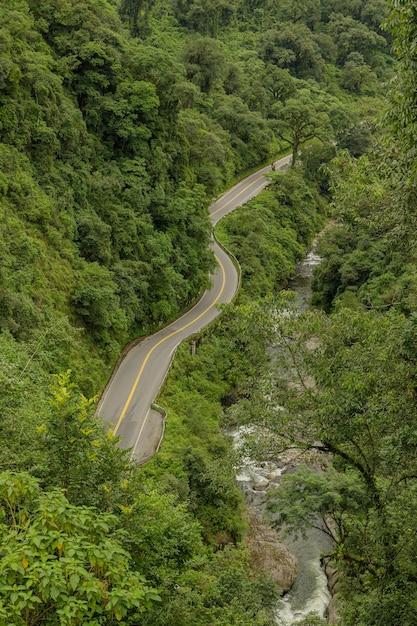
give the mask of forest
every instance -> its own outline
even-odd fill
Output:
[[[0,624],[7,626],[149,626],[270,626],[281,623],[274,610],[280,591],[267,571],[258,570],[244,541],[250,529],[242,497],[235,483],[235,457],[224,429],[230,425],[257,424],[268,433],[267,442],[258,441],[252,452],[266,459],[291,445],[324,457],[320,473],[307,466],[284,478],[278,490],[279,514],[274,523],[300,533],[321,518],[335,546],[329,558],[342,574],[338,610],[342,626],[414,625],[417,598],[416,545],[416,372],[415,107],[417,13],[412,0],[231,0],[5,0],[0,7],[0,531]],[[94,415],[97,400],[124,344],[167,324],[198,299],[216,262],[210,251],[209,203],[233,182],[286,152],[294,156],[290,170],[273,174],[268,189],[218,226],[218,235],[242,262],[242,288],[235,303],[225,307],[218,321],[198,338],[197,356],[181,346],[159,401],[170,413],[161,453],[143,467],[136,467],[114,437]],[[327,223],[319,245],[323,261],[314,278],[313,310],[299,316],[284,289],[297,263]],[[277,360],[271,361],[269,347],[279,346]],[[324,623],[313,616],[303,626]]]

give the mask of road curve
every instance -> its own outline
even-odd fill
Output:
[[[211,245],[218,263],[217,269],[211,276],[211,288],[205,291],[200,300],[195,306],[179,318],[153,335],[145,338],[127,352],[124,358],[119,361],[100,399],[96,413],[112,428],[113,432],[121,437],[121,447],[132,449],[132,457],[140,463],[154,453],[162,436],[161,417],[151,406],[169,370],[173,356],[178,345],[185,339],[197,333],[215,319],[219,314],[218,304],[230,302],[234,297],[238,288],[239,280],[237,269],[228,255],[214,240]],[[271,166],[267,166],[245,178],[227,191],[209,207],[213,228],[220,219],[258,194],[268,183],[265,174],[271,170]],[[275,169],[285,167],[290,161],[291,157],[287,156],[275,162]]]

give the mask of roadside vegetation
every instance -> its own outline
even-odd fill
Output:
[[[301,448],[320,440],[335,457],[329,502],[314,484],[309,508],[336,520],[336,558],[346,573],[346,625],[390,623],[408,624],[413,600],[413,344],[413,123],[404,113],[412,96],[413,73],[406,55],[414,24],[397,9],[386,32],[379,25],[390,14],[387,2],[291,1],[279,2],[157,1],[151,5],[137,0],[9,0],[0,7],[0,404],[1,410],[0,463],[0,622],[11,626],[47,625],[272,626],[277,589],[267,572],[255,572],[242,541],[247,531],[243,502],[234,480],[234,458],[223,427],[262,417],[286,446],[293,435],[290,411],[280,423],[264,399],[277,400],[285,384],[271,382],[267,346],[278,340],[279,325],[271,326],[281,305],[278,295],[326,218],[333,214],[340,236],[332,231],[322,240],[324,262],[317,279],[315,301],[332,315],[288,321],[301,360],[300,375],[314,377],[322,393],[290,396],[300,421],[296,432]],[[297,157],[291,172],[271,174],[270,188],[219,226],[219,235],[241,260],[244,287],[235,305],[227,306],[217,323],[199,338],[195,357],[182,345],[159,401],[168,411],[166,436],[159,456],[137,469],[93,415],[96,400],[120,350],[128,340],[166,323],[198,297],[215,262],[207,247],[211,234],[207,206],[234,179],[286,149]],[[389,115],[396,141],[382,137],[376,125],[396,62],[391,53],[392,39],[401,60]],[[338,383],[347,395],[339,411],[340,430],[332,422],[336,388],[324,375],[332,358],[341,364]],[[287,524],[302,525],[291,514],[303,476],[285,487]],[[322,353],[313,366],[301,347],[313,331],[319,336]],[[376,374],[360,351],[366,347],[379,363]],[[345,354],[354,344],[358,350],[357,379],[351,371],[357,360]],[[409,599],[395,620],[403,594]],[[384,414],[377,398],[390,400]],[[321,420],[309,421],[313,406]],[[357,555],[372,554],[365,565]],[[384,332],[393,338],[384,348]]]

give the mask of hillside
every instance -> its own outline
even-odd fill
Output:
[[[313,131],[326,141],[336,137],[356,151],[369,140],[369,130],[358,131],[357,123],[378,109],[379,83],[390,75],[391,60],[388,45],[377,25],[386,12],[385,3],[356,3],[353,11],[334,1],[302,6],[292,1],[277,7],[270,3],[214,5],[123,2],[90,1],[32,2],[9,0],[1,9],[1,140],[2,284],[0,327],[19,341],[38,341],[45,333],[54,334],[54,324],[67,329],[67,349],[57,357],[60,370],[70,366],[89,395],[101,389],[103,365],[112,361],[126,340],[174,317],[205,285],[213,260],[206,248],[210,234],[207,204],[235,175],[270,159],[283,147],[297,148]],[[302,115],[309,127],[296,129],[297,115]],[[88,366],[77,355],[90,353]]]

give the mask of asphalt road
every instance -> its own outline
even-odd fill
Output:
[[[99,401],[97,413],[121,438],[121,447],[132,448],[132,455],[135,460],[142,462],[154,454],[158,447],[163,433],[163,420],[160,413],[151,408],[170,367],[177,346],[185,339],[197,333],[211,322],[219,315],[218,304],[230,302],[235,296],[239,283],[238,272],[231,259],[214,240],[211,245],[217,259],[218,267],[211,277],[212,286],[203,295],[199,302],[182,316],[153,335],[145,338],[127,352],[123,359],[120,359]],[[226,192],[209,208],[213,226],[224,216],[254,197],[269,184],[264,176],[272,167],[268,166],[243,179]],[[276,170],[289,164],[291,156],[287,156],[275,162]]]

